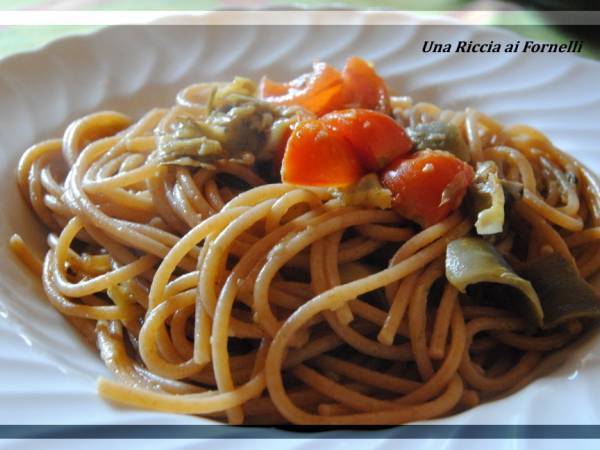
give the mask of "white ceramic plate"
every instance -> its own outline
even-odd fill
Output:
[[[96,397],[95,377],[109,374],[94,352],[88,349],[66,323],[46,302],[38,280],[34,279],[7,250],[7,240],[16,230],[43,250],[44,233],[18,193],[13,172],[19,157],[27,146],[42,139],[60,135],[66,123],[78,116],[100,109],[117,109],[137,117],[151,107],[171,105],[175,93],[182,87],[197,80],[228,80],[238,73],[256,79],[266,73],[274,79],[289,79],[308,69],[312,61],[319,58],[340,66],[349,55],[359,55],[373,62],[394,91],[451,108],[473,106],[506,123],[527,123],[541,129],[559,146],[598,171],[600,167],[600,90],[596,89],[600,73],[600,64],[569,55],[475,54],[441,54],[421,53],[424,40],[451,42],[462,40],[508,42],[518,39],[516,35],[493,29],[452,26],[405,26],[372,27],[362,26],[196,27],[121,27],[104,29],[92,35],[65,39],[32,53],[18,55],[0,62],[0,293],[0,424],[198,424],[202,419],[120,408]],[[574,351],[561,367],[512,396],[433,423],[456,424],[600,424],[600,405],[592,400],[600,395],[600,340],[593,339]],[[387,447],[393,443],[361,443],[361,447]],[[187,446],[183,441],[164,442],[164,446]],[[527,441],[506,444],[513,448],[529,446]],[[438,445],[429,441],[417,441],[423,447]],[[302,441],[293,441],[290,446],[306,446]],[[246,445],[237,440],[236,448]],[[164,447],[156,440],[156,448]]]

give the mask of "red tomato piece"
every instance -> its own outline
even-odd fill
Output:
[[[292,133],[287,143],[282,165],[281,174],[282,181],[287,183],[308,186],[318,186],[339,187],[349,185],[358,181],[365,173],[360,161],[352,146],[345,140],[319,120],[314,119],[304,121],[298,124]]]
[[[287,83],[278,83],[263,77],[259,87],[259,97],[271,103],[281,105],[298,105],[318,115],[323,114],[334,109],[340,104],[342,89],[342,76],[338,70],[326,63],[318,62],[313,64],[313,73],[305,74]]]
[[[370,172],[378,172],[389,164],[393,159],[410,151],[412,147],[412,142],[402,127],[388,115],[376,111],[365,109],[349,109],[329,113],[323,116],[320,120],[341,136],[348,140],[353,147],[366,170]]]
[[[373,65],[358,57],[355,56],[348,59],[342,72],[344,102],[346,107],[351,106],[387,112],[391,109],[387,87],[385,82],[376,72]]]
[[[425,150],[414,154],[408,157],[401,157],[392,162],[381,175],[381,183],[392,192],[392,206],[403,216],[417,222],[425,227],[431,226],[447,217],[451,212],[459,207],[464,197],[467,188],[475,176],[472,167],[448,152],[437,150]]]
[[[341,73],[331,65],[319,62],[313,64],[313,72],[304,74],[289,82],[283,83],[275,82],[263,76],[259,88],[259,97],[271,103],[281,105],[299,105],[319,116],[331,111],[348,107],[357,107],[389,112],[390,108],[390,102],[386,84],[382,78],[378,76],[372,65],[357,57],[351,57],[347,61]]]

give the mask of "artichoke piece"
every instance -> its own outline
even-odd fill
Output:
[[[172,124],[171,130],[161,138],[159,159],[165,163],[197,166],[210,165],[219,160],[231,160],[251,164],[256,160],[265,161],[272,159],[275,150],[280,148],[287,136],[291,125],[308,114],[304,109],[297,107],[277,107],[256,98],[256,86],[250,79],[237,77],[230,83],[208,83],[200,85],[196,88],[204,94],[206,107],[198,117],[182,117]]]
[[[218,108],[212,110],[208,116],[198,119],[183,117],[173,124],[171,132],[160,137],[158,159],[161,163],[194,166],[209,167],[218,161],[227,159],[235,161],[254,161],[254,157],[261,157],[266,145],[274,119],[275,112],[271,106],[254,98],[239,94],[233,93],[221,99]]]
[[[477,164],[476,172],[474,180],[469,189],[470,197],[477,216],[477,220],[475,224],[478,235],[488,235],[502,233],[505,216],[505,197],[504,190],[498,175],[498,170],[496,164],[492,161],[486,161]]]
[[[250,79],[242,77],[236,77],[230,82],[204,82],[195,84],[190,87],[192,91],[190,100],[195,104],[204,106],[208,113],[213,109],[221,106],[226,100],[229,95],[234,94],[239,94],[247,96],[256,96],[257,85]],[[185,97],[190,94],[185,92],[190,88],[186,88],[182,93]]]
[[[450,242],[446,251],[445,268],[447,280],[462,293],[467,293],[477,298],[481,297],[503,305],[509,303],[509,306],[517,309],[536,327],[543,327],[544,313],[538,295],[530,282],[516,274],[510,266],[491,244],[480,238],[462,238]]]
[[[509,204],[511,200],[520,200],[523,196],[523,192],[524,188],[522,183],[505,179],[501,179],[500,181],[504,191],[505,198]]]
[[[600,318],[600,298],[593,288],[582,277],[577,274],[572,266],[560,255],[554,253],[531,262],[520,273],[531,282],[539,296],[544,313],[544,328],[553,328],[571,319],[582,318]]]
[[[164,136],[160,139],[158,149],[154,156],[158,162],[162,164],[198,167],[213,168],[217,160],[223,159],[226,155],[221,145],[218,141],[210,139],[204,136],[185,139],[174,139],[169,136]]]
[[[222,127],[212,126],[207,124],[203,121],[194,120],[190,117],[183,117],[173,124],[172,127],[173,132],[171,136],[178,140],[184,140],[197,138],[201,137],[206,138],[220,142],[225,139],[225,131]]]
[[[223,105],[228,103],[229,98],[232,94],[236,94],[248,97],[254,97],[256,94],[257,88],[255,83],[250,79],[243,77],[235,77],[233,81],[218,87],[214,90],[214,94],[211,96],[209,104],[209,109],[222,107]]]
[[[357,183],[347,187],[341,188],[331,188],[330,191],[333,197],[340,199],[346,206],[354,206],[370,208],[390,209],[392,204],[392,196],[391,191],[383,187],[379,180],[379,178],[376,173],[371,173],[361,178]]]
[[[259,156],[261,150],[265,147],[271,127],[275,119],[276,113],[272,106],[253,97],[237,94],[229,94],[218,107],[211,111],[205,121],[198,124],[205,136],[218,140],[232,157],[238,157],[243,153],[250,153]]]
[[[453,154],[464,161],[470,162],[470,154],[468,146],[461,135],[459,130],[455,125],[442,121],[434,121],[429,123],[421,123],[412,128],[408,128],[407,131],[417,150],[433,149],[434,150],[445,150]]]

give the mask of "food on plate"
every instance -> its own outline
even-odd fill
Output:
[[[390,425],[448,416],[519,389],[536,377],[554,352],[574,344],[600,317],[597,276],[600,271],[600,184],[591,172],[536,130],[524,125],[507,126],[473,109],[453,111],[394,94],[371,63],[352,56],[340,70],[324,62],[316,62],[311,71],[285,83],[264,77],[258,85],[248,78],[193,84],[178,93],[174,107],[153,109],[137,120],[117,112],[103,111],[84,116],[70,124],[62,137],[33,145],[21,157],[16,174],[20,191],[47,230],[48,250],[42,262],[17,234],[10,241],[11,248],[41,280],[50,303],[93,344],[115,377],[98,381],[101,396],[124,405],[176,413],[193,414],[232,424]]]

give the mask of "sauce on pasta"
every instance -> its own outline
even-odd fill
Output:
[[[95,346],[116,379],[98,379],[101,396],[124,405],[169,412],[199,415],[234,424],[298,424],[331,425],[395,424],[446,416],[515,391],[539,375],[555,352],[576,342],[600,314],[596,287],[591,287],[600,269],[600,188],[594,175],[536,130],[523,125],[507,126],[473,109],[454,111],[392,95],[372,66],[352,57],[341,72],[324,63],[316,63],[313,72],[287,84],[263,79],[259,89],[249,79],[237,78],[231,83],[201,83],[181,90],[172,108],[152,110],[137,120],[113,111],[93,113],[69,124],[63,137],[36,144],[23,153],[17,172],[19,189],[48,231],[48,250],[42,263],[16,234],[10,247],[41,280],[50,303]]]

